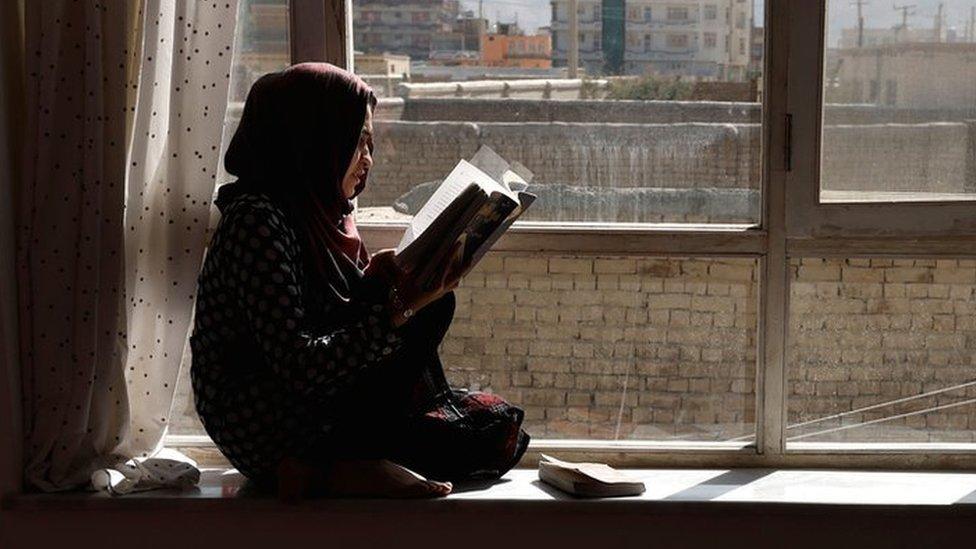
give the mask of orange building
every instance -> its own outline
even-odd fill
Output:
[[[552,47],[551,38],[549,34],[528,35],[493,33],[482,36],[481,43],[481,61],[483,65],[501,67],[536,68],[552,68]]]

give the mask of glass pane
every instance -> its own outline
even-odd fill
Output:
[[[976,164],[973,153],[976,137],[976,40],[971,2],[921,2],[900,8],[881,2],[851,2],[847,0],[828,1],[827,55],[825,64],[824,117],[821,202],[891,202],[976,200]]]
[[[282,69],[290,64],[290,52],[288,28],[288,0],[240,0],[238,7],[238,17],[228,105],[223,134],[222,155],[229,143],[231,137],[236,130],[248,91],[255,80],[265,73]],[[189,364],[184,363],[181,367],[168,433],[172,435],[205,435],[195,412],[189,377]],[[218,182],[225,182],[234,179],[224,171],[221,161]]]
[[[869,443],[902,442],[976,442],[976,292],[976,260],[807,259],[791,259],[788,442],[846,442]]]
[[[754,259],[695,259],[568,255],[549,257],[519,253],[492,253],[468,276],[457,293],[458,309],[440,355],[453,385],[497,393],[526,410],[525,428],[535,437],[567,439],[620,439],[750,442],[754,439],[757,263]]]
[[[370,186],[359,199],[361,221],[406,219],[415,212],[460,159],[470,159],[482,145],[489,145],[510,162],[519,162],[535,175],[529,190],[540,196],[523,220],[602,223],[755,223],[759,220],[761,104],[758,97],[764,47],[761,9],[750,0],[645,2],[639,7],[620,1],[579,0],[579,35],[570,41],[568,0],[485,1],[480,17],[478,1],[395,2],[362,0],[354,2],[354,34],[357,70],[381,96],[403,101],[382,101],[377,114],[375,163]],[[579,47],[579,79],[569,79],[568,61],[571,48]]]

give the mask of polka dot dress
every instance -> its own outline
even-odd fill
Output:
[[[368,373],[389,360],[402,346],[402,339],[390,322],[382,291],[346,302],[327,290],[328,282],[305,276],[300,240],[284,212],[265,195],[244,193],[229,204],[215,233],[199,280],[194,332],[191,338],[192,355],[191,377],[197,411],[212,440],[239,471],[253,479],[270,479],[283,456],[305,457],[324,444],[335,426],[337,396]]]

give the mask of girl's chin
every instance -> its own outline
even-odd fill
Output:
[[[366,183],[363,181],[357,184],[354,189],[351,197],[349,198],[351,199],[356,197],[364,191],[366,187]]]

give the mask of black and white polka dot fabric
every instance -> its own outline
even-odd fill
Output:
[[[191,341],[193,356],[191,375],[197,411],[213,441],[239,471],[253,479],[271,479],[282,456],[305,457],[330,436],[337,414],[335,397],[365,374],[383,366],[402,345],[402,339],[390,322],[383,291],[364,292],[355,299],[345,300],[328,291],[328,282],[305,275],[300,240],[283,210],[265,195],[243,193],[225,208],[199,279],[194,332]]]

